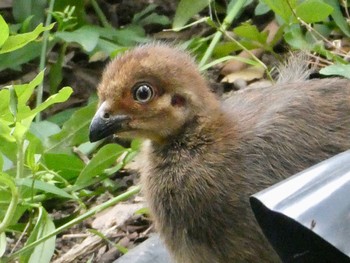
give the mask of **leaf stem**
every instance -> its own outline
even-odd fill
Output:
[[[19,198],[19,194],[18,190],[14,184],[9,183],[8,185],[11,191],[11,201],[6,211],[6,213],[4,217],[2,222],[0,224],[0,234],[4,232],[8,225],[10,225],[12,221],[12,219],[14,215],[18,204]]]
[[[19,196],[20,188],[15,185],[13,181],[6,180],[5,178],[2,178],[1,182],[7,184],[11,191],[11,200],[4,217],[2,222],[0,224],[0,234],[5,231],[5,230],[9,224],[10,225],[12,221],[14,215],[19,201]],[[21,139],[17,142],[17,163],[16,178],[18,179],[23,177],[24,169],[24,141],[25,140]]]
[[[203,67],[206,63],[212,54],[215,47],[219,41],[225,31],[235,18],[246,2],[246,0],[237,0],[235,4],[228,11],[228,13],[223,22],[220,26],[217,32],[215,33],[213,38],[209,46],[201,60],[199,64],[199,67]]]
[[[102,25],[107,28],[112,28],[112,27],[109,23],[106,17],[99,6],[95,0],[90,0],[91,4],[95,11]]]
[[[39,71],[40,72],[44,70],[46,63],[46,58],[47,48],[48,42],[49,32],[47,29],[43,34],[43,41],[40,58]],[[55,0],[50,0],[50,3],[45,23],[45,26],[49,26],[51,24],[52,16]],[[43,95],[43,86],[44,80],[43,82],[39,84],[37,90],[36,103],[36,107],[37,107],[42,103]],[[41,118],[41,113],[39,112],[36,116],[36,122],[40,122]]]

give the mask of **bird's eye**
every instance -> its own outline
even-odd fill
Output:
[[[133,96],[136,101],[143,103],[145,103],[149,101],[153,98],[153,92],[154,94],[152,87],[147,84],[142,84],[135,87],[133,92]]]

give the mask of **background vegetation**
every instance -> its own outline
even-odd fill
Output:
[[[88,143],[88,128],[96,107],[97,100],[94,90],[105,62],[135,45],[156,39],[176,42],[196,54],[201,70],[212,70],[216,76],[213,82],[218,82],[218,75],[224,78],[248,65],[260,69],[268,78],[276,61],[282,61],[285,53],[291,50],[300,50],[309,55],[310,61],[324,75],[338,75],[349,78],[348,52],[350,35],[348,5],[347,0],[245,0],[217,1],[202,0],[154,1],[159,4],[150,4],[146,1],[69,0],[9,0],[0,4],[0,211],[0,261],[39,262],[48,262],[59,255],[56,239],[65,231],[120,201],[128,198],[140,191],[138,186],[128,188],[133,182],[124,185],[121,170],[133,157],[138,150],[139,142],[104,143]],[[112,244],[100,232],[92,232],[121,251],[127,251],[118,241]],[[101,202],[94,202],[105,195],[107,191],[110,195]],[[147,210],[139,210],[140,216],[147,216]],[[264,61],[264,55],[271,59]],[[228,77],[227,82],[235,82]],[[93,261],[93,253],[88,257]]]

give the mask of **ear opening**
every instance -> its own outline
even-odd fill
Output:
[[[178,94],[174,94],[171,99],[171,105],[177,107],[181,107],[185,105],[186,101],[185,97],[182,97],[184,96]]]

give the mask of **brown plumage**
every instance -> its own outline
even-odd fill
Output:
[[[98,89],[100,107],[91,124],[90,138],[94,141],[112,134],[130,138],[140,137],[146,139],[142,150],[143,160],[141,168],[143,191],[147,199],[156,227],[176,261],[180,263],[275,262],[278,258],[259,230],[249,206],[249,196],[312,165],[349,148],[350,144],[350,84],[349,80],[335,79],[313,80],[257,89],[249,89],[236,93],[228,100],[220,101],[210,92],[206,81],[201,75],[191,56],[179,49],[160,44],[153,44],[138,47],[113,60],[106,69]]]

